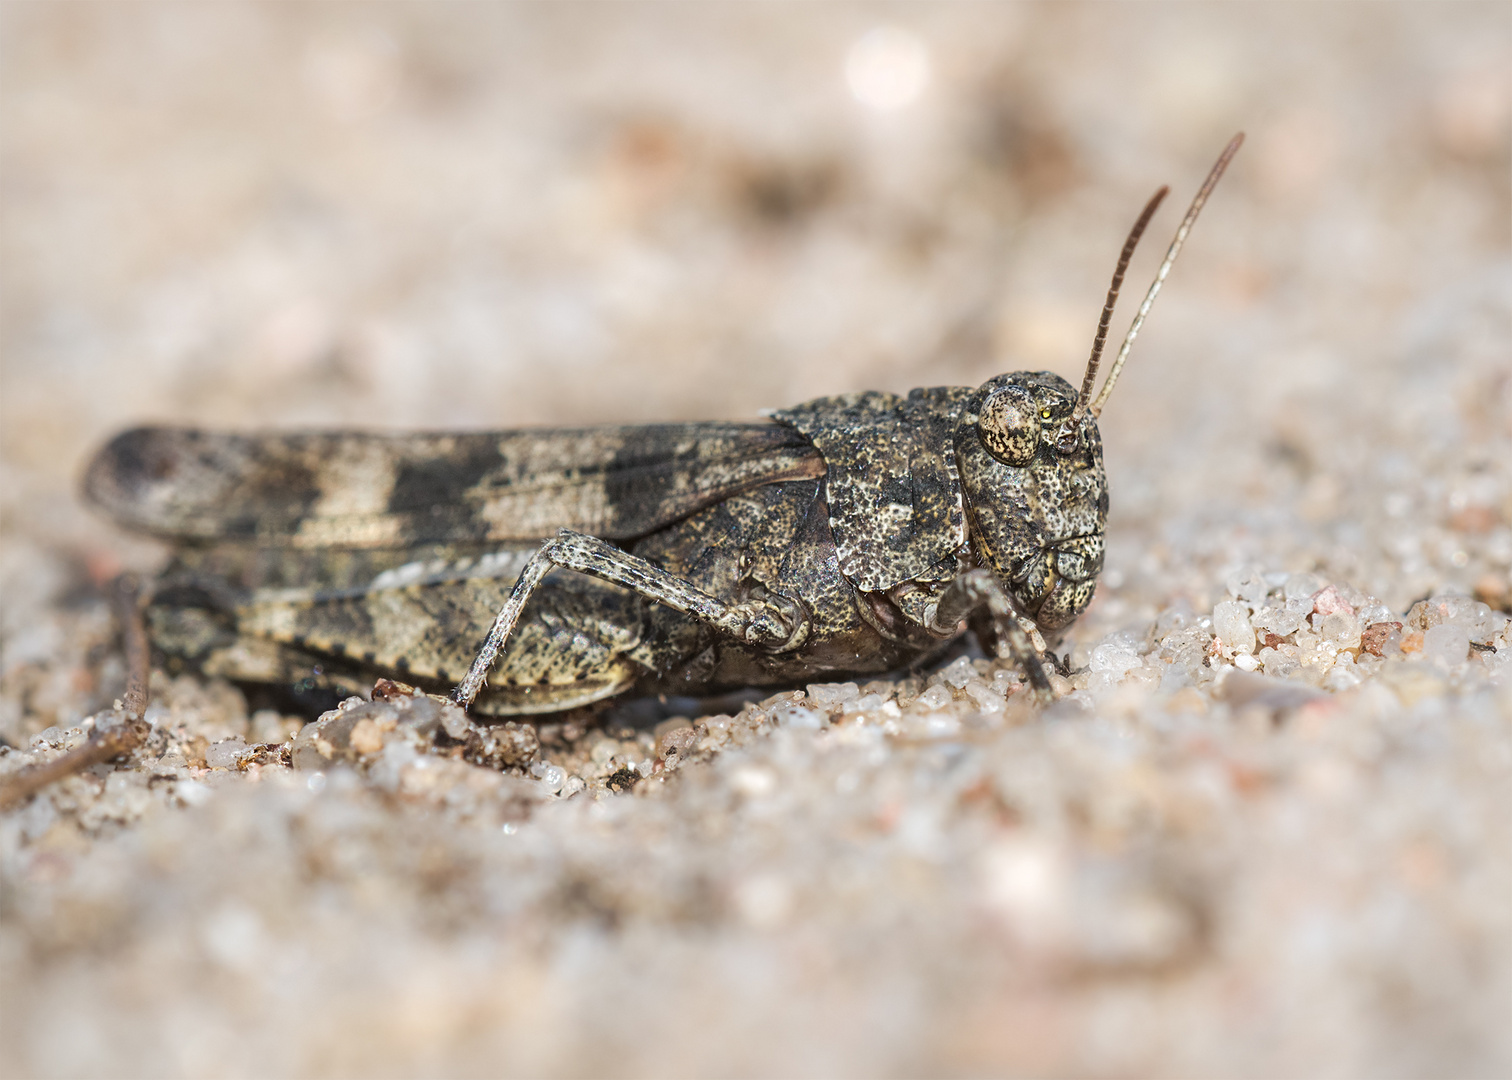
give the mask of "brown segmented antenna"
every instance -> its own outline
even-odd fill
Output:
[[[1088,409],[1092,391],[1115,305],[1127,268],[1138,243],[1154,214],[1169,191],[1169,186],[1162,186],[1149,201],[1132,228],[1125,242],[1114,273],[1102,312],[1075,408],[1059,432],[1059,441],[1073,440]]]
[[[1213,167],[1193,201],[1179,228],[1135,317],[1099,394],[1088,410],[1094,418],[1098,417],[1116,382],[1134,341],[1201,209],[1232,158],[1243,143],[1244,137],[1242,131],[1231,140]]]

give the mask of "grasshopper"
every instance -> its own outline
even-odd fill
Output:
[[[1108,496],[1097,420],[1162,284],[1209,194],[1243,139],[1229,143],[1193,200],[1095,400],[1092,393],[1116,298],[1135,246],[1168,189],[1150,199],[1124,243],[1079,391],[1053,372],[1013,372],[970,386],[844,394],[770,412],[768,420],[466,433],[219,433],[164,427],[125,431],[102,449],[87,469],[85,494],[124,526],[172,541],[174,556],[153,586],[146,614],[153,642],[169,664],[241,681],[358,691],[379,675],[451,694],[458,703],[486,716],[538,715],[586,706],[625,692],[693,694],[885,673],[938,654],[970,626],[986,649],[1017,661],[1040,700],[1052,697],[1045,636],[1061,631],[1089,605],[1103,564]]]

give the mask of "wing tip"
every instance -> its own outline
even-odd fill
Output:
[[[160,501],[164,489],[172,486],[183,457],[185,436],[192,437],[195,433],[186,429],[145,426],[126,430],[116,435],[97,451],[86,466],[81,482],[81,491],[85,501],[108,513],[121,524],[146,531],[161,531],[162,523],[156,520],[151,508]]]
[[[87,465],[82,478],[81,489],[86,501],[117,515],[134,501],[134,494],[139,487],[139,481],[144,472],[145,452],[153,429],[141,427],[119,433],[98,450]]]

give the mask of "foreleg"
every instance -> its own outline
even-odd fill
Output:
[[[1021,624],[1013,601],[995,577],[985,569],[972,569],[958,576],[942,594],[933,620],[932,629],[940,633],[955,633],[961,622],[975,612],[984,609],[990,614],[997,630],[999,655],[1012,658],[1023,670],[1041,703],[1052,702],[1054,694],[1048,675],[1053,671]]]

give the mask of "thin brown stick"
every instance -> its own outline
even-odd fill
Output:
[[[149,698],[150,652],[140,601],[140,582],[134,574],[126,573],[117,577],[112,587],[112,605],[120,631],[127,670],[126,689],[122,699],[123,710],[129,718],[144,718]]]
[[[139,600],[139,584],[134,575],[125,574],[115,580],[111,596],[127,664],[127,686],[119,707],[112,716],[119,721],[102,730],[99,725],[103,715],[96,721],[96,729],[84,744],[48,761],[27,767],[0,779],[0,809],[6,809],[53,782],[132,751],[144,742],[151,729],[144,716],[148,702],[148,682],[150,674],[150,653]]]

